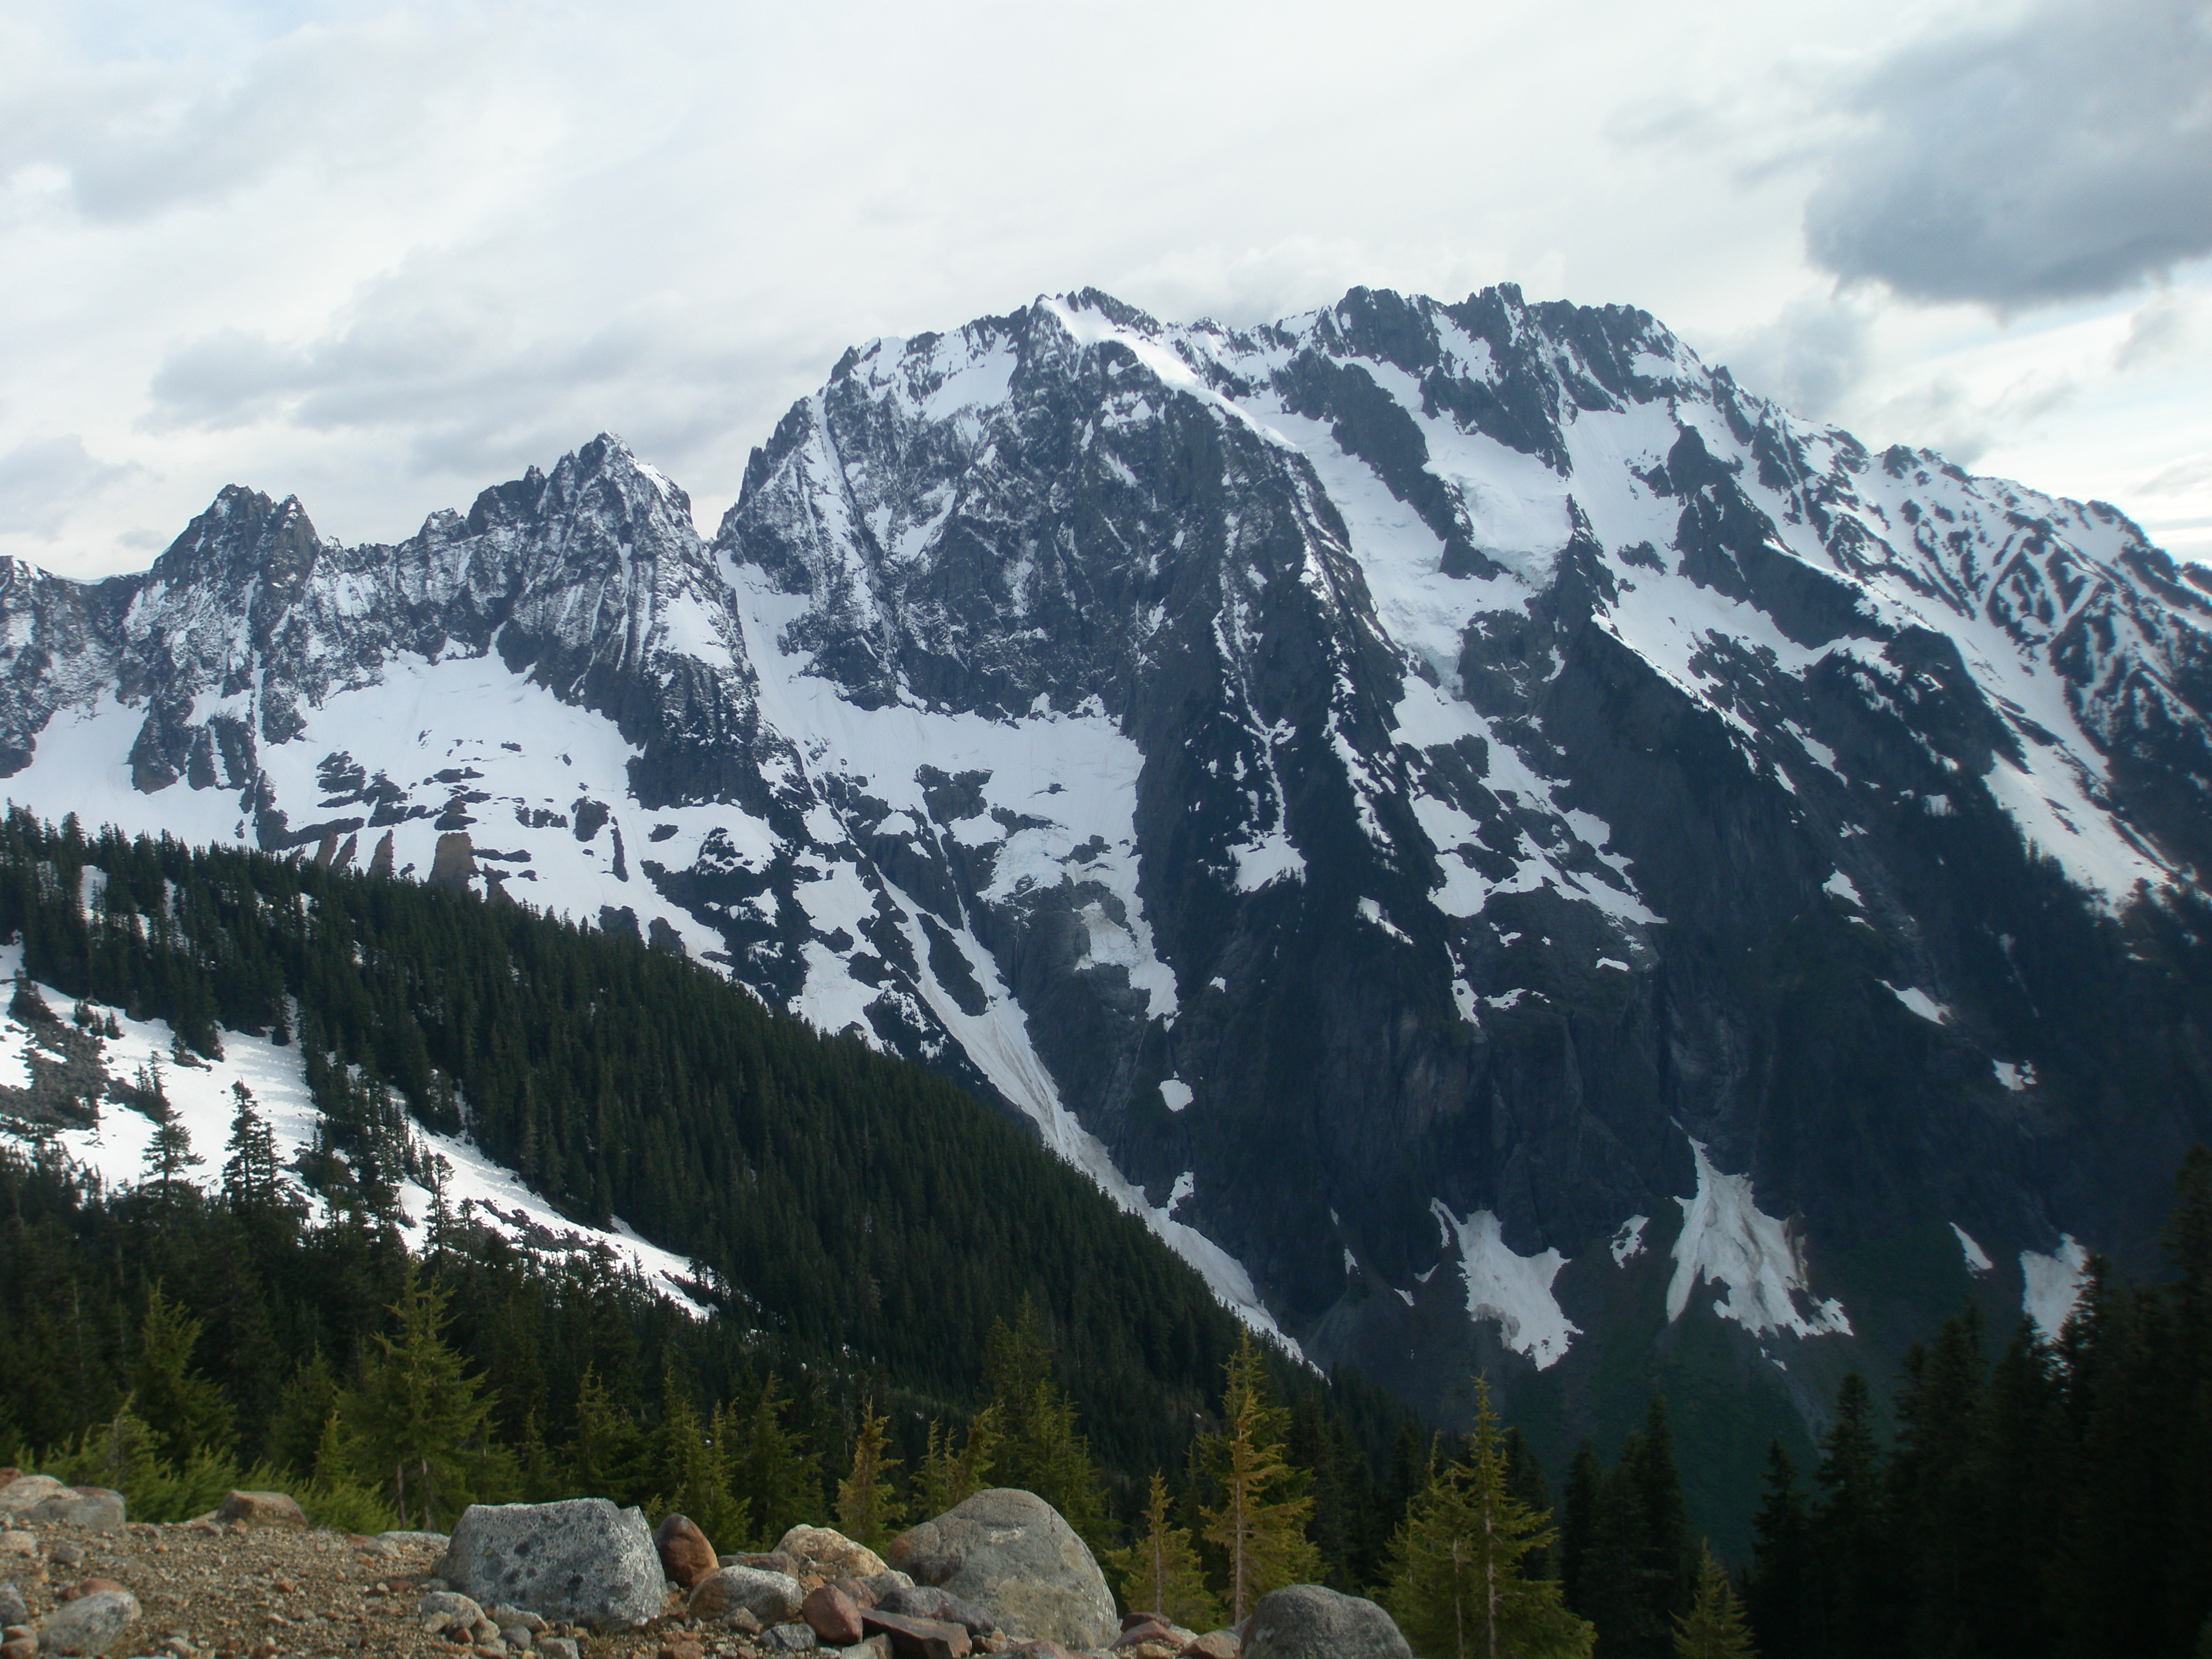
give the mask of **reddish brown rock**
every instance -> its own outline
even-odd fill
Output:
[[[34,1636],[9,1639],[0,1644],[0,1659],[34,1659],[38,1645]]]
[[[720,1562],[712,1545],[696,1524],[681,1513],[672,1513],[664,1519],[653,1537],[666,1576],[687,1592],[718,1569]]]
[[[864,1638],[860,1608],[852,1595],[833,1584],[824,1584],[807,1593],[801,1607],[801,1616],[822,1643],[841,1648],[858,1644]]]
[[[125,1588],[121,1583],[106,1577],[91,1577],[77,1582],[64,1589],[60,1593],[61,1599],[65,1601],[74,1601],[83,1596],[104,1591],[120,1591]]]
[[[1240,1659],[1241,1644],[1234,1631],[1224,1629],[1206,1633],[1199,1637],[1184,1649],[1184,1659]]]
[[[957,1624],[872,1610],[861,1613],[861,1622],[867,1632],[885,1633],[890,1638],[895,1659],[966,1659],[974,1650],[969,1632]]]
[[[698,1642],[683,1639],[670,1639],[662,1643],[658,1651],[658,1659],[703,1659],[703,1648]]]

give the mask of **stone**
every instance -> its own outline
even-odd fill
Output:
[[[704,1650],[698,1642],[679,1638],[672,1638],[663,1642],[658,1650],[658,1659],[704,1659]]]
[[[763,1653],[816,1652],[819,1645],[817,1636],[811,1627],[803,1623],[786,1623],[771,1627],[757,1638],[756,1645]]]
[[[12,1582],[0,1581],[0,1626],[21,1625],[27,1622],[28,1615],[27,1604],[19,1588]]]
[[[131,1626],[139,1619],[141,1609],[137,1598],[126,1589],[100,1590],[69,1602],[46,1616],[39,1627],[38,1640],[40,1652],[65,1655],[104,1655],[123,1642]]]
[[[1372,1601],[1310,1583],[1278,1589],[1260,1599],[1245,1626],[1240,1659],[1412,1659],[1410,1646],[1386,1611]]]
[[[509,1650],[526,1650],[533,1647],[533,1632],[526,1626],[518,1623],[498,1625],[499,1635]]]
[[[793,1527],[777,1544],[776,1550],[790,1556],[799,1565],[800,1576],[809,1571],[817,1572],[826,1578],[846,1577],[865,1578],[884,1571],[887,1563],[872,1551],[832,1529],[803,1525]]]
[[[552,1620],[585,1626],[602,1632],[637,1628],[660,1614],[665,1593],[661,1565],[642,1514],[635,1508],[620,1510],[605,1498],[582,1498],[542,1504],[470,1505],[455,1525],[437,1575],[459,1591],[483,1601],[512,1603]]]
[[[1001,1656],[1018,1656],[1020,1659],[1076,1659],[1068,1649],[1060,1643],[1044,1638],[1033,1638],[1019,1642],[1001,1650]]]
[[[1195,1656],[1197,1659],[1241,1659],[1241,1642],[1236,1632],[1231,1629],[1220,1629],[1202,1634],[1185,1648],[1185,1656]]]
[[[802,1603],[801,1616],[823,1644],[842,1647],[859,1643],[866,1633],[862,1627],[860,1606],[849,1593],[834,1584],[824,1584],[807,1593]]]
[[[506,1603],[502,1603],[488,1609],[488,1615],[498,1626],[520,1626],[535,1635],[545,1632],[549,1627],[547,1621],[537,1613]]]
[[[471,1596],[450,1591],[434,1591],[419,1597],[413,1612],[416,1620],[434,1632],[450,1627],[471,1631],[484,1615],[483,1607]]]
[[[1054,1509],[1034,1493],[997,1487],[977,1492],[943,1515],[903,1533],[888,1547],[889,1565],[910,1574],[919,1585],[935,1585],[982,1606],[1006,1634],[1016,1639],[1048,1638],[1073,1648],[1103,1648],[1119,1632],[1114,1600],[1091,1552]]]
[[[70,1487],[46,1497],[25,1512],[25,1518],[52,1524],[68,1525],[99,1532],[123,1531],[126,1519],[126,1503],[121,1493],[109,1489],[90,1486]]]
[[[104,1577],[91,1577],[73,1583],[61,1590],[61,1599],[65,1601],[74,1601],[86,1595],[108,1591],[120,1590],[126,1588],[118,1581]]]
[[[545,1637],[536,1641],[536,1651],[545,1659],[580,1659],[578,1644],[573,1638]]]
[[[38,1642],[34,1636],[10,1638],[0,1643],[0,1659],[34,1659],[38,1650]]]
[[[46,1550],[46,1558],[51,1565],[68,1568],[74,1568],[81,1565],[83,1559],[83,1551],[77,1544],[64,1540],[54,1542]]]
[[[783,1573],[795,1578],[800,1575],[801,1565],[794,1558],[781,1550],[766,1552],[721,1554],[717,1556],[717,1565],[721,1567],[744,1566]]]
[[[52,1477],[41,1475],[19,1475],[0,1489],[0,1514],[20,1517],[46,1498],[69,1490],[62,1482]]]
[[[913,1587],[915,1580],[908,1575],[901,1571],[887,1570],[883,1572],[869,1575],[855,1581],[866,1594],[865,1597],[855,1595],[863,1606],[878,1605],[884,1597],[896,1589]]]
[[[849,1644],[840,1650],[840,1659],[892,1659],[889,1637],[879,1633],[855,1644]]]
[[[687,1592],[720,1565],[712,1545],[701,1529],[686,1516],[672,1511],[654,1531],[653,1540],[666,1577]]]
[[[997,1626],[997,1620],[989,1611],[943,1588],[933,1586],[913,1586],[895,1589],[878,1598],[877,1605],[885,1611],[902,1615],[957,1624],[967,1630],[973,1638]]]
[[[216,1512],[218,1519],[224,1522],[241,1521],[250,1524],[266,1524],[305,1527],[307,1522],[299,1504],[290,1494],[274,1492],[234,1490],[229,1492]]]
[[[0,1556],[14,1556],[32,1557],[37,1554],[37,1537],[35,1533],[27,1530],[12,1529],[0,1532]]]
[[[871,1631],[887,1634],[895,1659],[967,1659],[974,1646],[967,1631],[957,1624],[900,1614],[877,1609],[862,1613],[863,1624]]]
[[[721,1567],[701,1580],[691,1594],[687,1609],[693,1617],[712,1617],[742,1609],[750,1613],[766,1627],[799,1618],[805,1595],[797,1579],[787,1574],[741,1566]]]

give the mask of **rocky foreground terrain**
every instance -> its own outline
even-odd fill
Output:
[[[883,1557],[827,1528],[794,1527],[771,1553],[720,1555],[687,1518],[672,1515],[649,1534],[641,1514],[599,1499],[471,1508],[449,1535],[416,1531],[354,1535],[310,1527],[288,1495],[234,1492],[217,1511],[180,1524],[128,1522],[119,1494],[0,1468],[0,1659],[57,1655],[163,1656],[179,1659],[270,1659],[356,1653],[482,1659],[536,1652],[552,1659],[751,1659],[794,1652],[840,1653],[846,1659],[963,1659],[971,1653],[1076,1659],[1411,1659],[1405,1639],[1374,1603],[1305,1585],[1267,1596],[1239,1629],[1195,1633],[1142,1611],[1121,1618],[1091,1553],[1049,1504],[1024,1491],[988,1490],[893,1540]]]

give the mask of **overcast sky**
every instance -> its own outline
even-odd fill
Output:
[[[1535,297],[1644,306],[1751,386],[1879,444],[1904,441],[2057,493],[2115,501],[2175,553],[2212,560],[2212,0],[1931,3],[1925,0],[1331,3],[902,3],[356,4],[246,0],[0,0],[0,550],[73,575],[140,568],[228,482],[301,496],[325,535],[382,540],[610,428],[687,487],[708,529],[734,497],[747,453],[852,342],[945,326],[1090,283],[1172,319],[1259,320],[1326,303],[1359,283],[1452,296],[1509,279]]]

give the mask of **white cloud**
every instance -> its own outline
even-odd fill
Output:
[[[436,9],[332,0],[22,0],[0,17],[0,233],[9,246],[8,304],[0,313],[0,452],[61,431],[140,467],[58,507],[0,504],[0,518],[37,520],[44,561],[81,574],[135,567],[228,482],[301,495],[326,533],[382,539],[604,429],[619,430],[684,484],[710,521],[735,494],[747,452],[852,342],[939,327],[1091,283],[1165,317],[1251,321],[1329,301],[1354,283],[1451,294],[1515,279],[1533,296],[1640,304],[1736,365],[1748,382],[1818,414],[1929,413],[1921,443],[1955,432],[2002,456],[2023,431],[2081,437],[2094,395],[2020,424],[1943,414],[1929,387],[1948,374],[1966,412],[2002,408],[1992,385],[2054,380],[2046,338],[1976,315],[1933,329],[1881,295],[1831,295],[1807,264],[1799,224],[1818,167],[1852,131],[1834,89],[1905,42],[1919,0],[1658,9],[1618,0],[1516,11],[1383,0],[1355,19],[1316,0],[1133,1],[1109,13],[970,0],[920,9],[876,0],[809,8],[660,0],[617,10],[550,0],[457,0]],[[2159,314],[2062,372],[2085,387],[2125,362],[2139,395],[2212,401]],[[2146,421],[2136,478],[2205,447]],[[1958,357],[1988,348],[2008,367],[1963,373]]]

